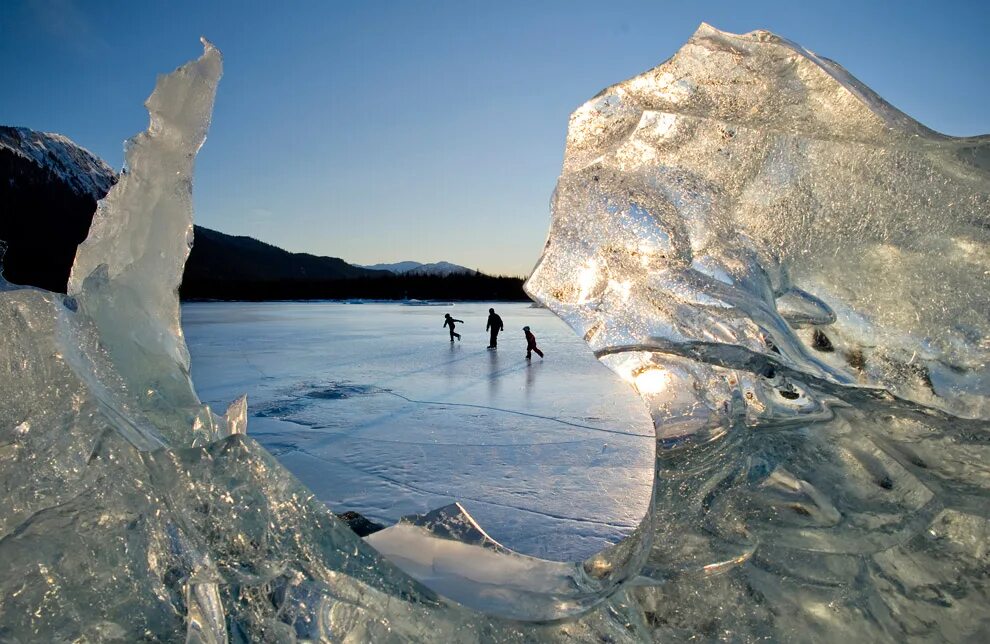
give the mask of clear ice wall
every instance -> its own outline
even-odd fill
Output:
[[[764,31],[732,36],[704,25],[674,57],[659,67],[604,91],[573,114],[546,250],[527,285],[528,292],[568,322],[613,370],[638,390],[652,413],[657,433],[656,475],[650,509],[635,535],[588,561],[553,568],[513,564],[529,578],[486,589],[520,619],[489,615],[440,596],[399,570],[341,523],[247,434],[243,397],[221,418],[200,403],[191,385],[176,292],[191,237],[192,160],[204,140],[221,67],[220,53],[207,43],[202,57],[161,78],[148,104],[152,124],[127,145],[127,170],[102,205],[74,265],[68,297],[0,282],[0,499],[0,640],[176,641],[643,641],[693,638],[902,641],[907,638],[974,640],[987,638],[990,451],[987,393],[990,153],[987,138],[954,139],[932,132],[891,107],[834,63]]]

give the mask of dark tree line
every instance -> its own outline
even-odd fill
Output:
[[[491,276],[480,274],[440,276],[402,275],[316,280],[213,280],[202,278],[184,282],[180,290],[181,297],[186,300],[239,300],[252,301],[320,299],[367,299],[400,300],[406,299],[441,300],[529,301],[522,287],[523,279],[515,277]]]

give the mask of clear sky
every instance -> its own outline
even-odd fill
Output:
[[[603,88],[655,66],[673,54],[703,20],[733,33],[767,28],[841,64],[899,108],[934,129],[957,136],[990,133],[990,1],[788,2],[733,1],[451,2],[173,2],[52,0],[35,2],[1,0],[0,9],[0,123],[63,133],[119,169],[123,140],[148,126],[142,103],[153,87],[155,77],[202,53],[198,37],[203,34],[224,52],[225,66],[210,134],[197,163],[195,187],[197,222],[228,233],[250,235],[290,250],[337,256],[353,263],[446,260],[494,273],[527,275],[540,254],[549,223],[548,202],[561,165],[568,113]]]

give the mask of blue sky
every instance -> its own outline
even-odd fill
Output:
[[[124,140],[148,125],[143,104],[157,76],[202,53],[197,37],[204,34],[224,52],[225,64],[211,132],[197,163],[195,190],[197,222],[228,233],[250,235],[294,251],[336,256],[355,263],[443,259],[494,273],[527,274],[539,256],[549,223],[548,202],[560,168],[568,113],[604,87],[655,66],[673,54],[703,20],[733,33],[766,28],[839,62],[893,104],[933,129],[958,136],[990,133],[990,2],[658,2],[217,2],[130,2],[54,0],[31,2],[0,2],[0,123],[66,134],[119,169]]]

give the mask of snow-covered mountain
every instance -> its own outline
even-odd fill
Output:
[[[63,135],[39,132],[25,128],[0,126],[0,238],[7,246],[2,267],[3,278],[17,284],[38,286],[52,291],[65,292],[67,278],[79,243],[86,238],[98,200],[103,198],[118,178],[110,166]],[[380,277],[384,274],[351,265],[340,259],[290,252],[251,238],[234,236],[195,226],[195,242],[185,269],[182,293],[202,297],[223,297],[237,286],[241,297],[252,294],[251,284]]]
[[[0,126],[0,238],[6,242],[7,249],[3,259],[3,275],[10,282],[64,292],[67,278],[78,244],[86,237],[97,202],[117,180],[112,168],[94,155],[62,135],[34,131],[24,128]]]
[[[443,276],[455,274],[464,274],[475,275],[477,271],[445,261],[424,264],[416,268],[406,271],[406,275],[436,275]]]
[[[56,133],[40,132],[20,127],[0,126],[0,149],[33,162],[37,168],[49,171],[76,193],[88,195],[95,200],[101,199],[116,181],[116,173],[108,164],[87,150],[77,145],[67,137]]]
[[[404,261],[390,264],[384,263],[364,266],[364,268],[376,270],[385,270],[396,274],[417,275],[445,276],[456,274],[462,274],[475,275],[477,271],[445,261],[430,263],[424,263],[412,261]]]
[[[229,235],[198,226],[194,227],[194,244],[184,271],[182,294],[186,298],[247,299],[361,297],[394,298],[403,296],[426,299],[501,297],[498,293],[510,293],[511,298],[523,296],[518,284],[480,275],[476,271],[448,262],[425,263],[408,261],[360,268],[337,258],[290,252],[249,237]],[[33,131],[26,128],[0,126],[0,239],[7,248],[0,261],[2,277],[13,284],[36,286],[63,293],[78,244],[85,240],[99,199],[103,198],[117,180],[116,172],[107,164],[63,135]],[[391,274],[413,278],[420,276],[477,275],[481,280],[473,284],[419,284],[423,282],[462,282],[458,280],[391,279]],[[363,281],[357,286],[341,285],[348,280]]]

